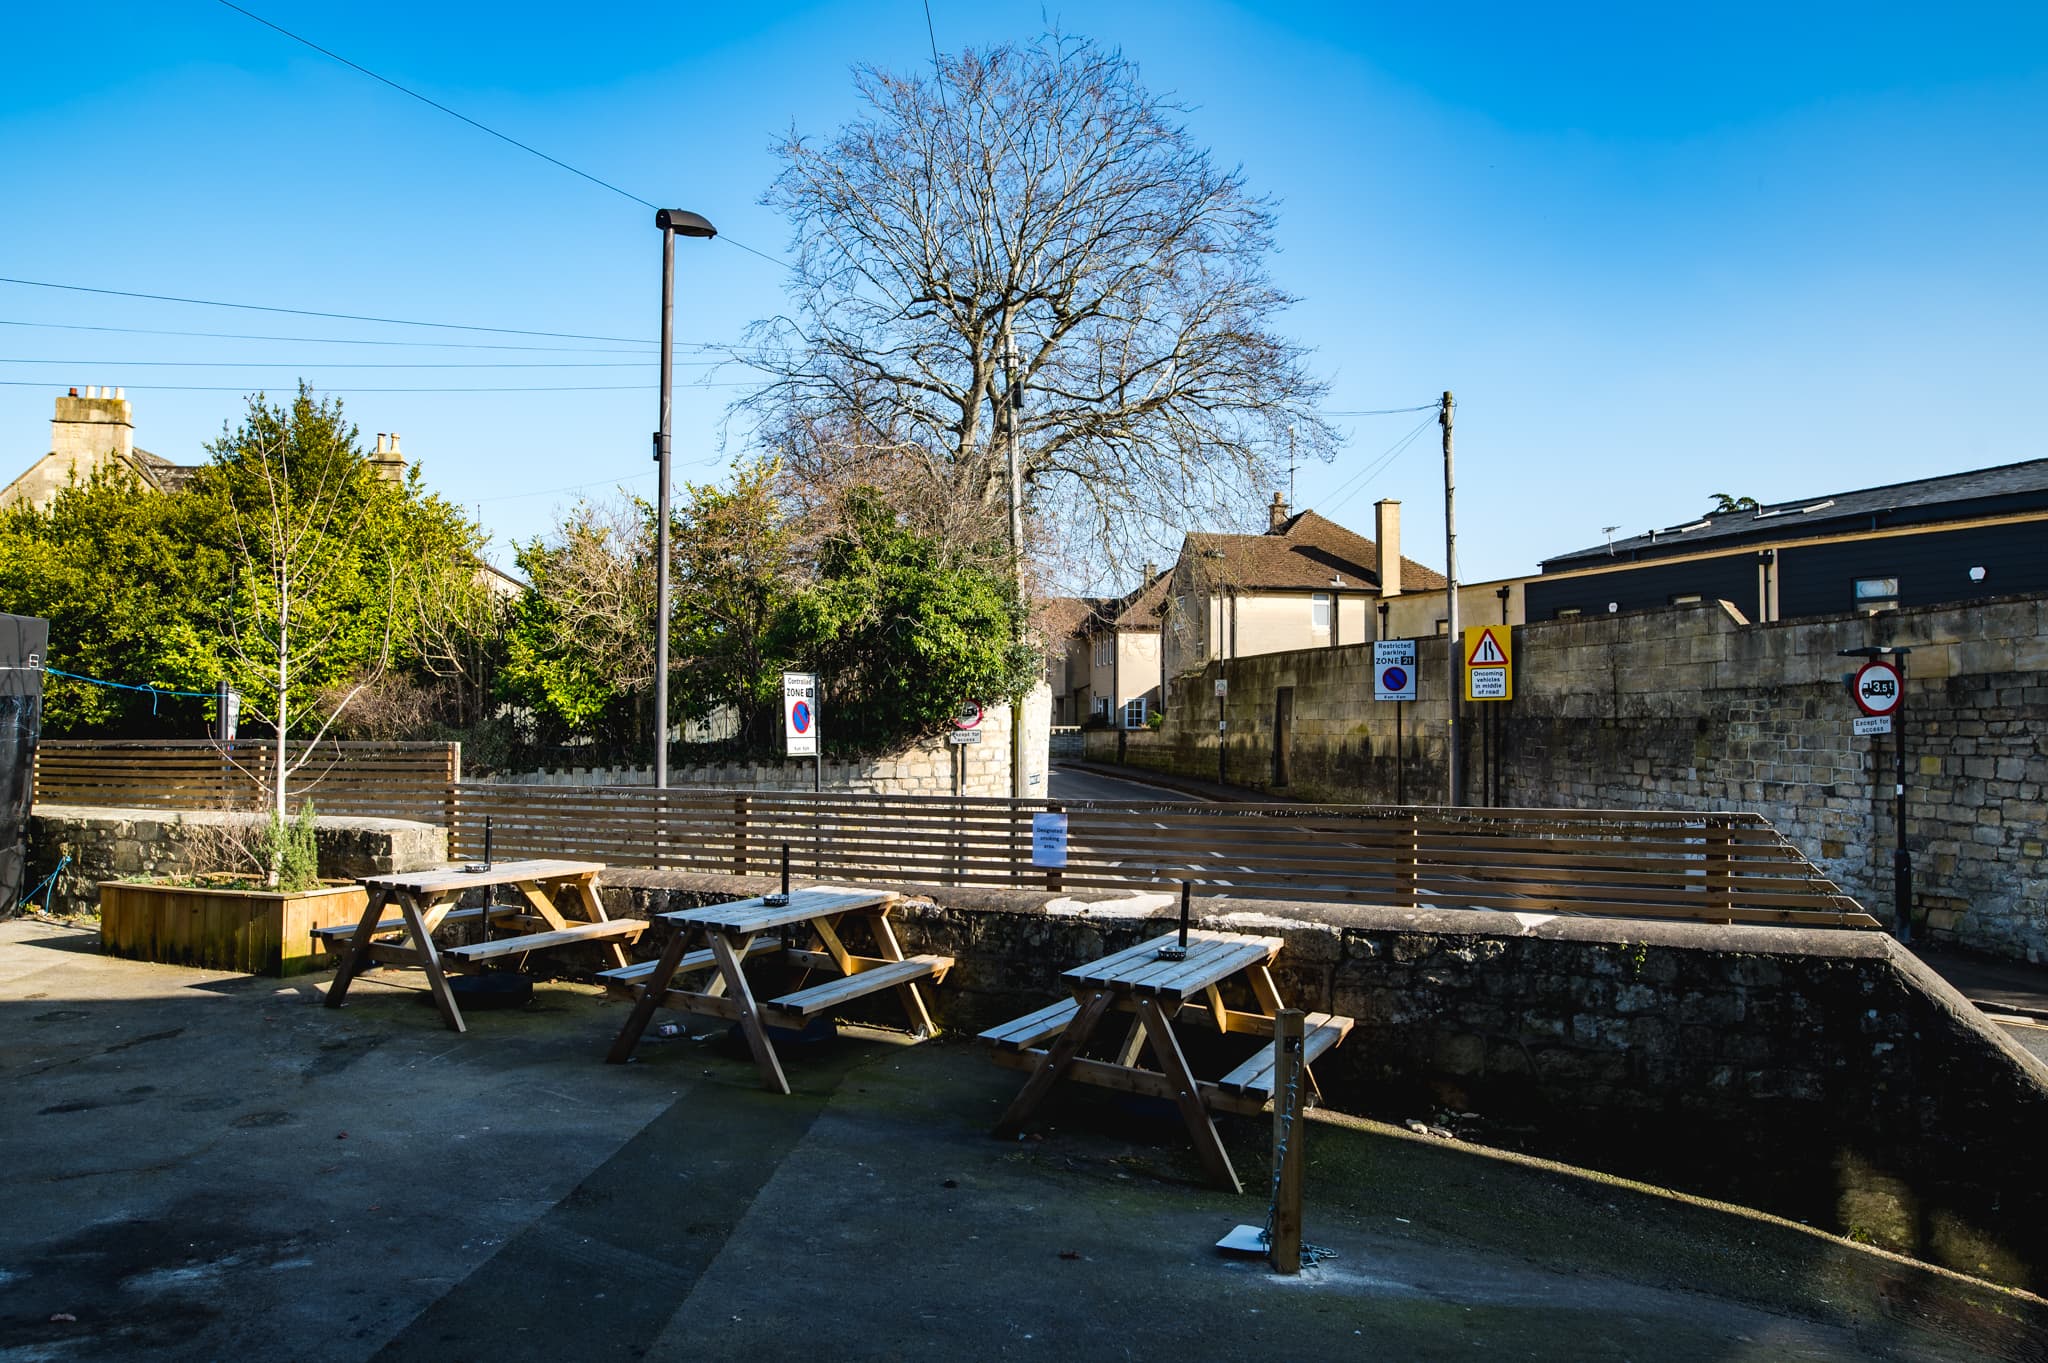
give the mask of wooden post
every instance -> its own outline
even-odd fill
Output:
[[[747,839],[748,817],[751,801],[748,795],[737,795],[734,800],[734,839],[733,874],[746,875],[748,860]]]
[[[1732,841],[1729,823],[1725,818],[1709,817],[1705,831],[1705,886],[1709,913],[1732,922],[1733,885],[1731,852]]]
[[[1418,848],[1418,816],[1411,810],[1405,816],[1404,821],[1406,832],[1396,856],[1396,901],[1398,907],[1417,908]]]
[[[1306,1018],[1300,1009],[1284,1009],[1276,1016],[1274,1030],[1275,1064],[1273,1072],[1274,1113],[1273,1144],[1274,1192],[1270,1226],[1269,1260],[1274,1270],[1284,1275],[1298,1274],[1301,1267],[1303,1143],[1307,1124],[1302,1118],[1304,1091],[1303,1052]]]
[[[1046,888],[1050,891],[1058,892],[1063,889],[1063,867],[1048,867],[1047,872]],[[1055,802],[1047,805],[1047,812],[1056,814],[1064,813],[1064,806]],[[1071,828],[1069,834],[1069,846],[1071,846]]]

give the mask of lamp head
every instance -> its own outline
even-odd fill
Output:
[[[716,229],[706,218],[693,212],[677,209],[657,209],[656,224],[659,229],[674,231],[677,235],[699,238],[711,238],[716,236]]]

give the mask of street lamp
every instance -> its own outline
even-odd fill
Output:
[[[716,228],[700,214],[678,209],[658,209],[655,224],[662,234],[663,260],[660,335],[660,370],[659,429],[654,435],[654,459],[659,469],[657,549],[657,595],[655,709],[655,787],[667,788],[668,640],[670,605],[670,547],[671,447],[673,360],[674,242],[676,236],[715,238]]]

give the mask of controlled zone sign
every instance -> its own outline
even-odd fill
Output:
[[[818,755],[818,700],[815,674],[784,672],[782,676],[786,755],[790,757]]]
[[[1414,701],[1417,697],[1417,643],[1411,639],[1374,642],[1375,701]]]
[[[1863,665],[1854,676],[1852,683],[1852,695],[1859,709],[1867,716],[1888,716],[1896,712],[1902,698],[1902,679],[1896,666],[1887,662],[1872,660]]]
[[[1507,625],[1488,625],[1463,629],[1465,697],[1467,701],[1506,701],[1512,699],[1512,635]]]

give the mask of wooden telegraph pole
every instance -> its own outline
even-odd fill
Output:
[[[1461,804],[1461,767],[1459,745],[1459,710],[1461,695],[1462,636],[1458,606],[1454,501],[1455,487],[1453,469],[1453,394],[1447,389],[1442,395],[1439,417],[1442,433],[1445,497],[1448,652],[1447,689],[1447,739],[1446,752],[1448,805],[1455,807]]]

